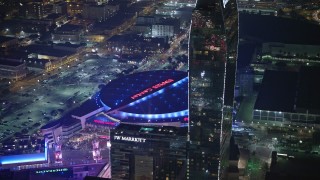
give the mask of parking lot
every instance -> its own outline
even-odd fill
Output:
[[[2,114],[0,125],[0,142],[12,136],[17,133],[26,134],[37,134],[37,130],[39,130],[41,126],[54,119],[58,119],[60,117],[68,110],[76,107],[99,90],[98,86],[101,84],[106,83],[115,78],[116,78],[119,73],[133,67],[129,64],[122,64],[110,58],[98,58],[94,59],[89,59],[77,65],[63,67],[56,72],[49,78],[45,80],[38,80],[39,83],[31,87],[26,88],[22,87],[20,91],[16,93],[7,95],[6,97],[1,97],[0,102],[1,102],[6,104],[6,109]]]

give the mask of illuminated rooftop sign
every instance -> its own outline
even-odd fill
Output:
[[[172,79],[168,79],[164,81],[152,86],[151,88],[148,88],[130,97],[134,100],[145,95],[155,90],[157,90],[167,85],[168,84],[170,84],[175,81]]]
[[[145,143],[146,139],[144,138],[131,137],[125,136],[114,136],[114,140],[128,141],[132,142]]]
[[[35,171],[36,174],[50,173],[63,172],[69,171],[69,169],[67,168],[60,168],[56,169],[52,169],[40,170]]]

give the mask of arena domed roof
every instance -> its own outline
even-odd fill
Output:
[[[178,122],[185,122],[188,118],[188,77],[187,72],[171,70],[159,70],[155,71],[149,71],[132,74],[113,80],[104,87],[102,89],[97,98],[106,109],[105,114],[122,122],[133,123],[143,123]]]

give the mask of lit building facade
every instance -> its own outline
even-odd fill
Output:
[[[119,9],[119,5],[102,5],[88,4],[84,4],[82,14],[85,19],[91,19],[101,21],[99,22],[103,21],[107,20],[107,19],[115,14]]]
[[[152,37],[170,37],[174,36],[174,27],[173,25],[159,24],[153,24],[151,30],[152,28]]]
[[[58,1],[60,2],[53,3],[53,8],[52,12],[55,13],[57,13],[65,15],[67,14],[67,4],[66,2]]]
[[[237,54],[238,34],[238,20],[237,5],[235,0],[226,1],[218,0],[198,0],[192,15],[192,22],[189,43],[189,138],[187,152],[188,169],[187,170],[187,179],[223,179],[228,162],[228,145],[230,140],[233,106],[234,92],[235,74]]]
[[[184,180],[186,173],[186,153],[187,127],[154,126],[145,126],[124,124],[120,124],[117,128],[111,131],[110,139],[112,144],[111,149],[111,171],[113,180],[122,180],[133,179],[138,180],[142,179],[147,180]]]

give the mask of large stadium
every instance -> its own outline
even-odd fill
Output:
[[[96,123],[109,125],[115,123],[126,123],[150,125],[164,125],[183,126],[188,124],[188,79],[187,72],[170,70],[158,70],[154,71],[141,72],[121,77],[116,79],[105,85],[101,90],[94,98],[97,106],[104,107],[104,111],[88,119],[87,121]]]

